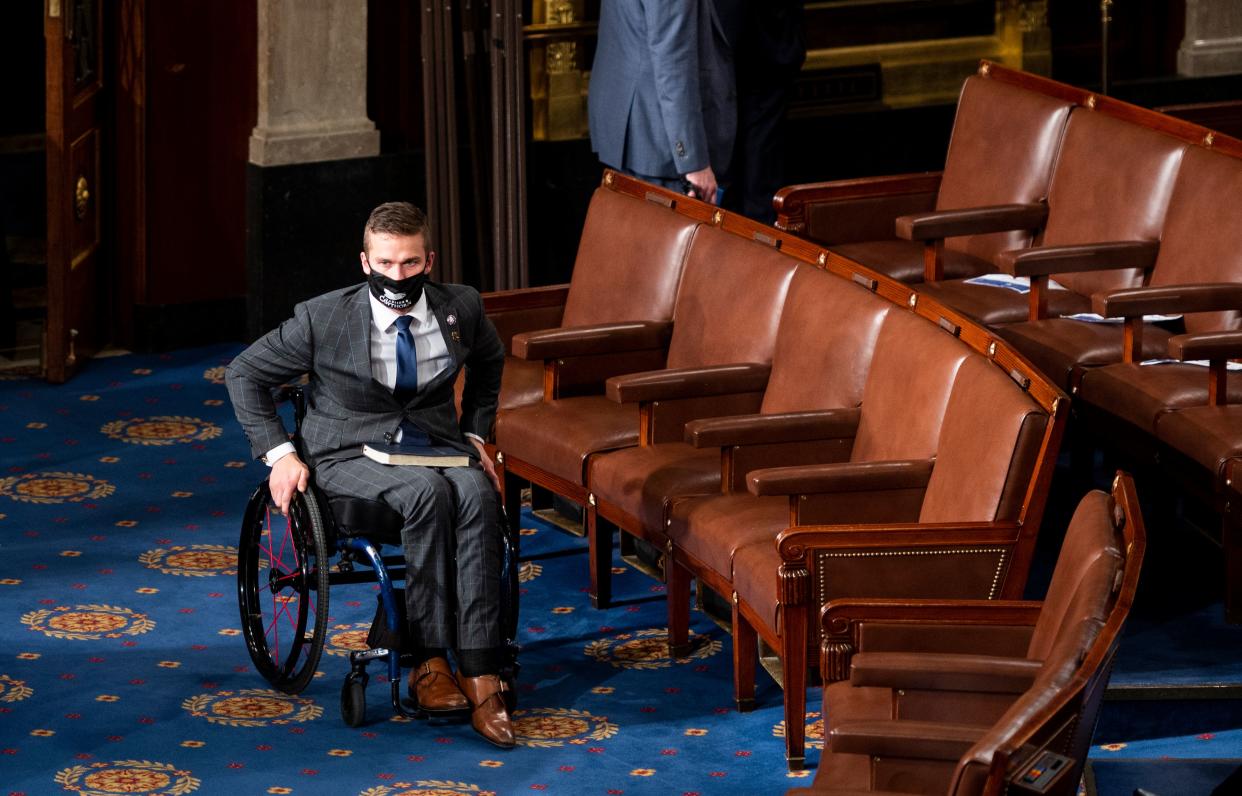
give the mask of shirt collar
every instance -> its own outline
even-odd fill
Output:
[[[372,319],[375,326],[379,331],[384,332],[388,330],[402,314],[395,311],[385,306],[372,294],[368,290],[368,296],[370,303]],[[407,314],[413,317],[415,323],[420,326],[426,323],[430,312],[427,303],[425,288],[418,300]]]

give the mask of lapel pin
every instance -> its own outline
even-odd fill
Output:
[[[446,318],[448,325],[455,325],[457,320],[455,314],[449,314]]]
[[[454,330],[451,334],[451,336],[452,340],[457,341],[459,342],[461,338],[459,332],[455,331]]]

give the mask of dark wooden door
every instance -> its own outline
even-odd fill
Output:
[[[45,8],[46,74],[47,256],[48,310],[44,352],[47,380],[63,383],[103,343],[104,322],[112,292],[102,279],[101,232],[101,127],[105,109],[102,43],[102,0],[47,0]]]

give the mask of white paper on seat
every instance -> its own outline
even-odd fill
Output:
[[[1209,360],[1181,360],[1169,358],[1159,358],[1141,361],[1139,366],[1147,366],[1167,364],[1181,364],[1205,367],[1209,366]],[[1228,371],[1237,371],[1242,370],[1242,362],[1227,361],[1226,366]]]
[[[1089,323],[1112,324],[1122,324],[1125,319],[1120,317],[1112,318],[1107,318],[1094,313],[1077,313],[1060,317]],[[1169,315],[1151,314],[1143,316],[1143,321],[1150,323],[1172,321],[1181,319],[1183,315]]]
[[[1018,277],[1002,273],[988,274],[964,280],[964,283],[1002,288],[1023,294],[1030,292],[1030,277]],[[1059,290],[1065,290],[1064,286],[1054,280],[1049,279],[1048,288]]]

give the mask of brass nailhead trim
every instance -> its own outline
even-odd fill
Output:
[[[818,553],[819,585],[819,600],[821,605],[828,601],[823,573],[823,559],[834,558],[860,558],[901,557],[959,555],[977,555],[994,554],[998,556],[997,565],[987,599],[995,599],[1000,578],[1008,559],[1006,548],[982,548],[974,549],[924,550],[835,553],[823,552]]]

